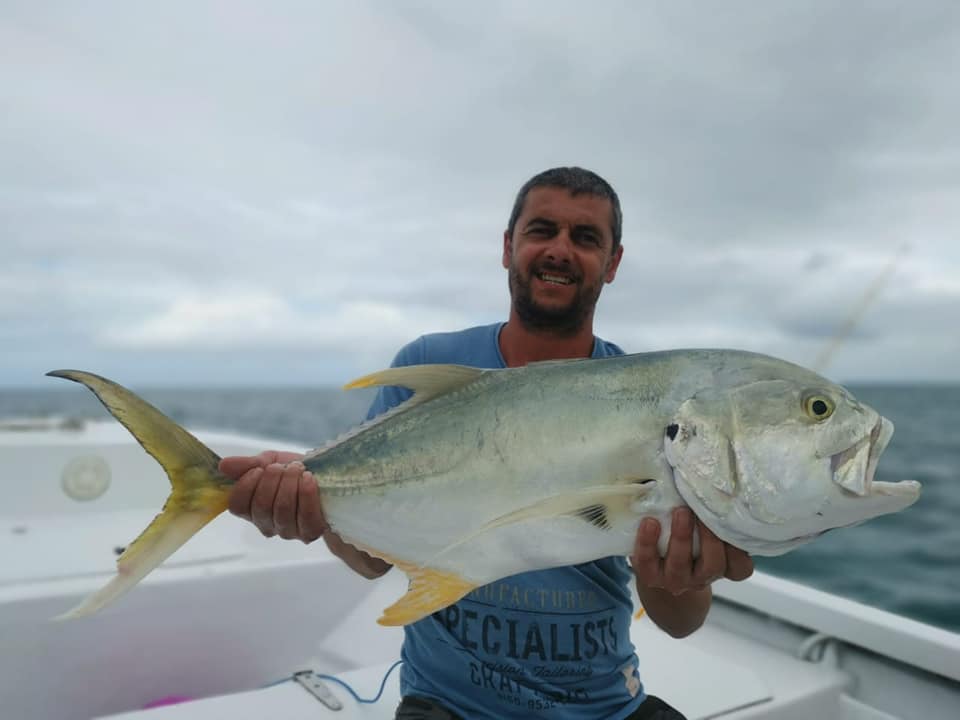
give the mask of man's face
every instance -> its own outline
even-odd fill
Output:
[[[509,270],[509,284],[513,304],[523,324],[530,329],[549,329],[555,332],[574,334],[590,319],[604,283],[613,282],[622,253],[622,245],[614,253],[611,224],[612,206],[608,199],[590,194],[572,195],[562,188],[538,187],[529,192],[511,238],[504,233],[503,266]]]

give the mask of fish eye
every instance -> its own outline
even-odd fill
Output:
[[[835,406],[832,400],[827,396],[820,394],[810,394],[804,398],[803,407],[806,414],[814,421],[822,421],[830,417],[834,411]]]

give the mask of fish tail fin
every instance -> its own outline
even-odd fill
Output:
[[[208,523],[227,508],[229,491],[233,481],[218,471],[219,457],[192,435],[135,394],[111,381],[91,373],[69,370],[57,370],[46,374],[75,381],[89,388],[117,420],[126,427],[147,452],[158,461],[170,479],[172,490],[162,510],[139,536],[129,545],[117,561],[117,575],[104,587],[87,598],[79,605],[55,619],[69,619],[91,614],[106,606],[128,591]]]

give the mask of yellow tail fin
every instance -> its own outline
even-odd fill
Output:
[[[232,480],[218,471],[219,457],[189,433],[132,392],[100,376],[80,371],[58,370],[46,374],[81,383],[91,390],[117,420],[126,427],[147,452],[159,462],[170,479],[172,491],[160,513],[117,560],[118,573],[106,586],[84,600],[80,605],[57,618],[64,619],[92,614],[124,594],[175,551],[204,526],[227,508],[227,500]]]

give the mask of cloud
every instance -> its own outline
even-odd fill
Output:
[[[272,347],[302,348],[314,361],[291,367],[281,380],[316,380],[318,368],[337,377],[352,365],[380,365],[417,333],[503,319],[508,309],[499,243],[515,191],[533,173],[552,164],[579,164],[596,169],[616,185],[624,207],[626,256],[617,281],[604,292],[597,330],[630,349],[716,345],[764,350],[807,362],[830,340],[899,246],[912,247],[836,356],[835,371],[862,377],[960,378],[955,362],[960,262],[960,97],[948,69],[960,62],[960,7],[946,0],[910,8],[881,2],[865,7],[822,2],[732,3],[714,14],[695,2],[606,3],[601,10],[573,2],[265,4],[198,2],[155,5],[10,2],[0,12],[0,237],[5,261],[0,267],[0,385],[30,382],[68,347],[79,363],[149,370],[175,354],[185,381],[222,378],[226,356],[235,381],[268,382],[278,377]]]
[[[252,292],[230,296],[178,298],[158,313],[133,324],[107,329],[101,337],[103,343],[111,348],[154,349],[189,349],[239,351],[261,348],[265,351],[290,349],[338,351],[348,347],[354,352],[396,347],[436,328],[462,325],[465,319],[455,312],[439,308],[423,308],[413,314],[391,304],[361,301],[342,303],[319,312],[309,312],[293,306],[283,297],[263,292]]]

